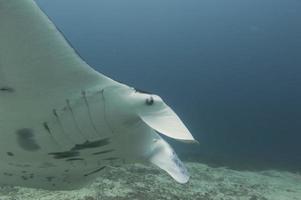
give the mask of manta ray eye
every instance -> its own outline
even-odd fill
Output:
[[[147,106],[148,104],[149,106],[154,104],[154,100],[153,97],[148,97],[150,98],[147,98],[145,102]]]

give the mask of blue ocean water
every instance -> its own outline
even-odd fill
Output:
[[[200,144],[194,146],[173,143],[182,154],[202,159],[249,164],[269,165],[277,167],[287,167],[301,170],[301,105],[301,94],[300,90],[301,80],[301,0],[226,0],[176,0],[170,1],[154,0],[150,1],[140,0],[104,0],[100,1],[86,0],[57,0],[47,1],[37,0],[39,4],[66,36],[84,59],[97,70],[114,79],[136,87],[159,94],[182,118]]]

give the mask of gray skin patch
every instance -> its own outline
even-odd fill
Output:
[[[44,162],[38,167],[41,168],[47,168],[56,167],[56,165],[50,162]]]
[[[41,148],[40,147],[36,142],[34,137],[33,130],[28,128],[24,128],[16,131],[17,137],[17,141],[21,148],[28,151],[37,151]]]

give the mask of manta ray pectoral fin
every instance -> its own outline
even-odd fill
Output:
[[[190,177],[188,172],[186,168],[169,144],[162,139],[160,139],[155,142],[155,144],[149,157],[148,158],[149,161],[165,171],[174,179],[178,182],[183,184],[188,182],[188,181]]]
[[[183,142],[194,143],[198,143],[193,137],[192,135],[186,127],[181,120],[173,110],[163,102],[162,103],[160,102],[161,105],[155,105],[152,107],[148,109],[141,109],[139,113],[140,118],[149,126],[156,131],[169,137]]]

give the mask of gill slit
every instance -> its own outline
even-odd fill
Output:
[[[82,91],[82,95],[87,109],[89,120],[94,131],[95,131],[96,135],[97,137],[99,133],[99,132],[96,127],[95,122],[93,121],[90,107],[86,94],[86,92],[84,91]]]
[[[83,133],[80,128],[75,117],[73,110],[70,104],[70,100],[68,99],[66,99],[67,107],[69,110],[71,114],[73,122],[80,136],[85,140],[87,138],[85,138]]]
[[[104,94],[104,89],[102,90],[101,91],[102,98],[104,103],[103,102],[104,115],[104,119],[110,130],[112,135],[114,135],[114,131],[110,124],[109,125],[109,121],[107,120],[107,116],[106,112],[107,114],[106,109],[106,100]]]

